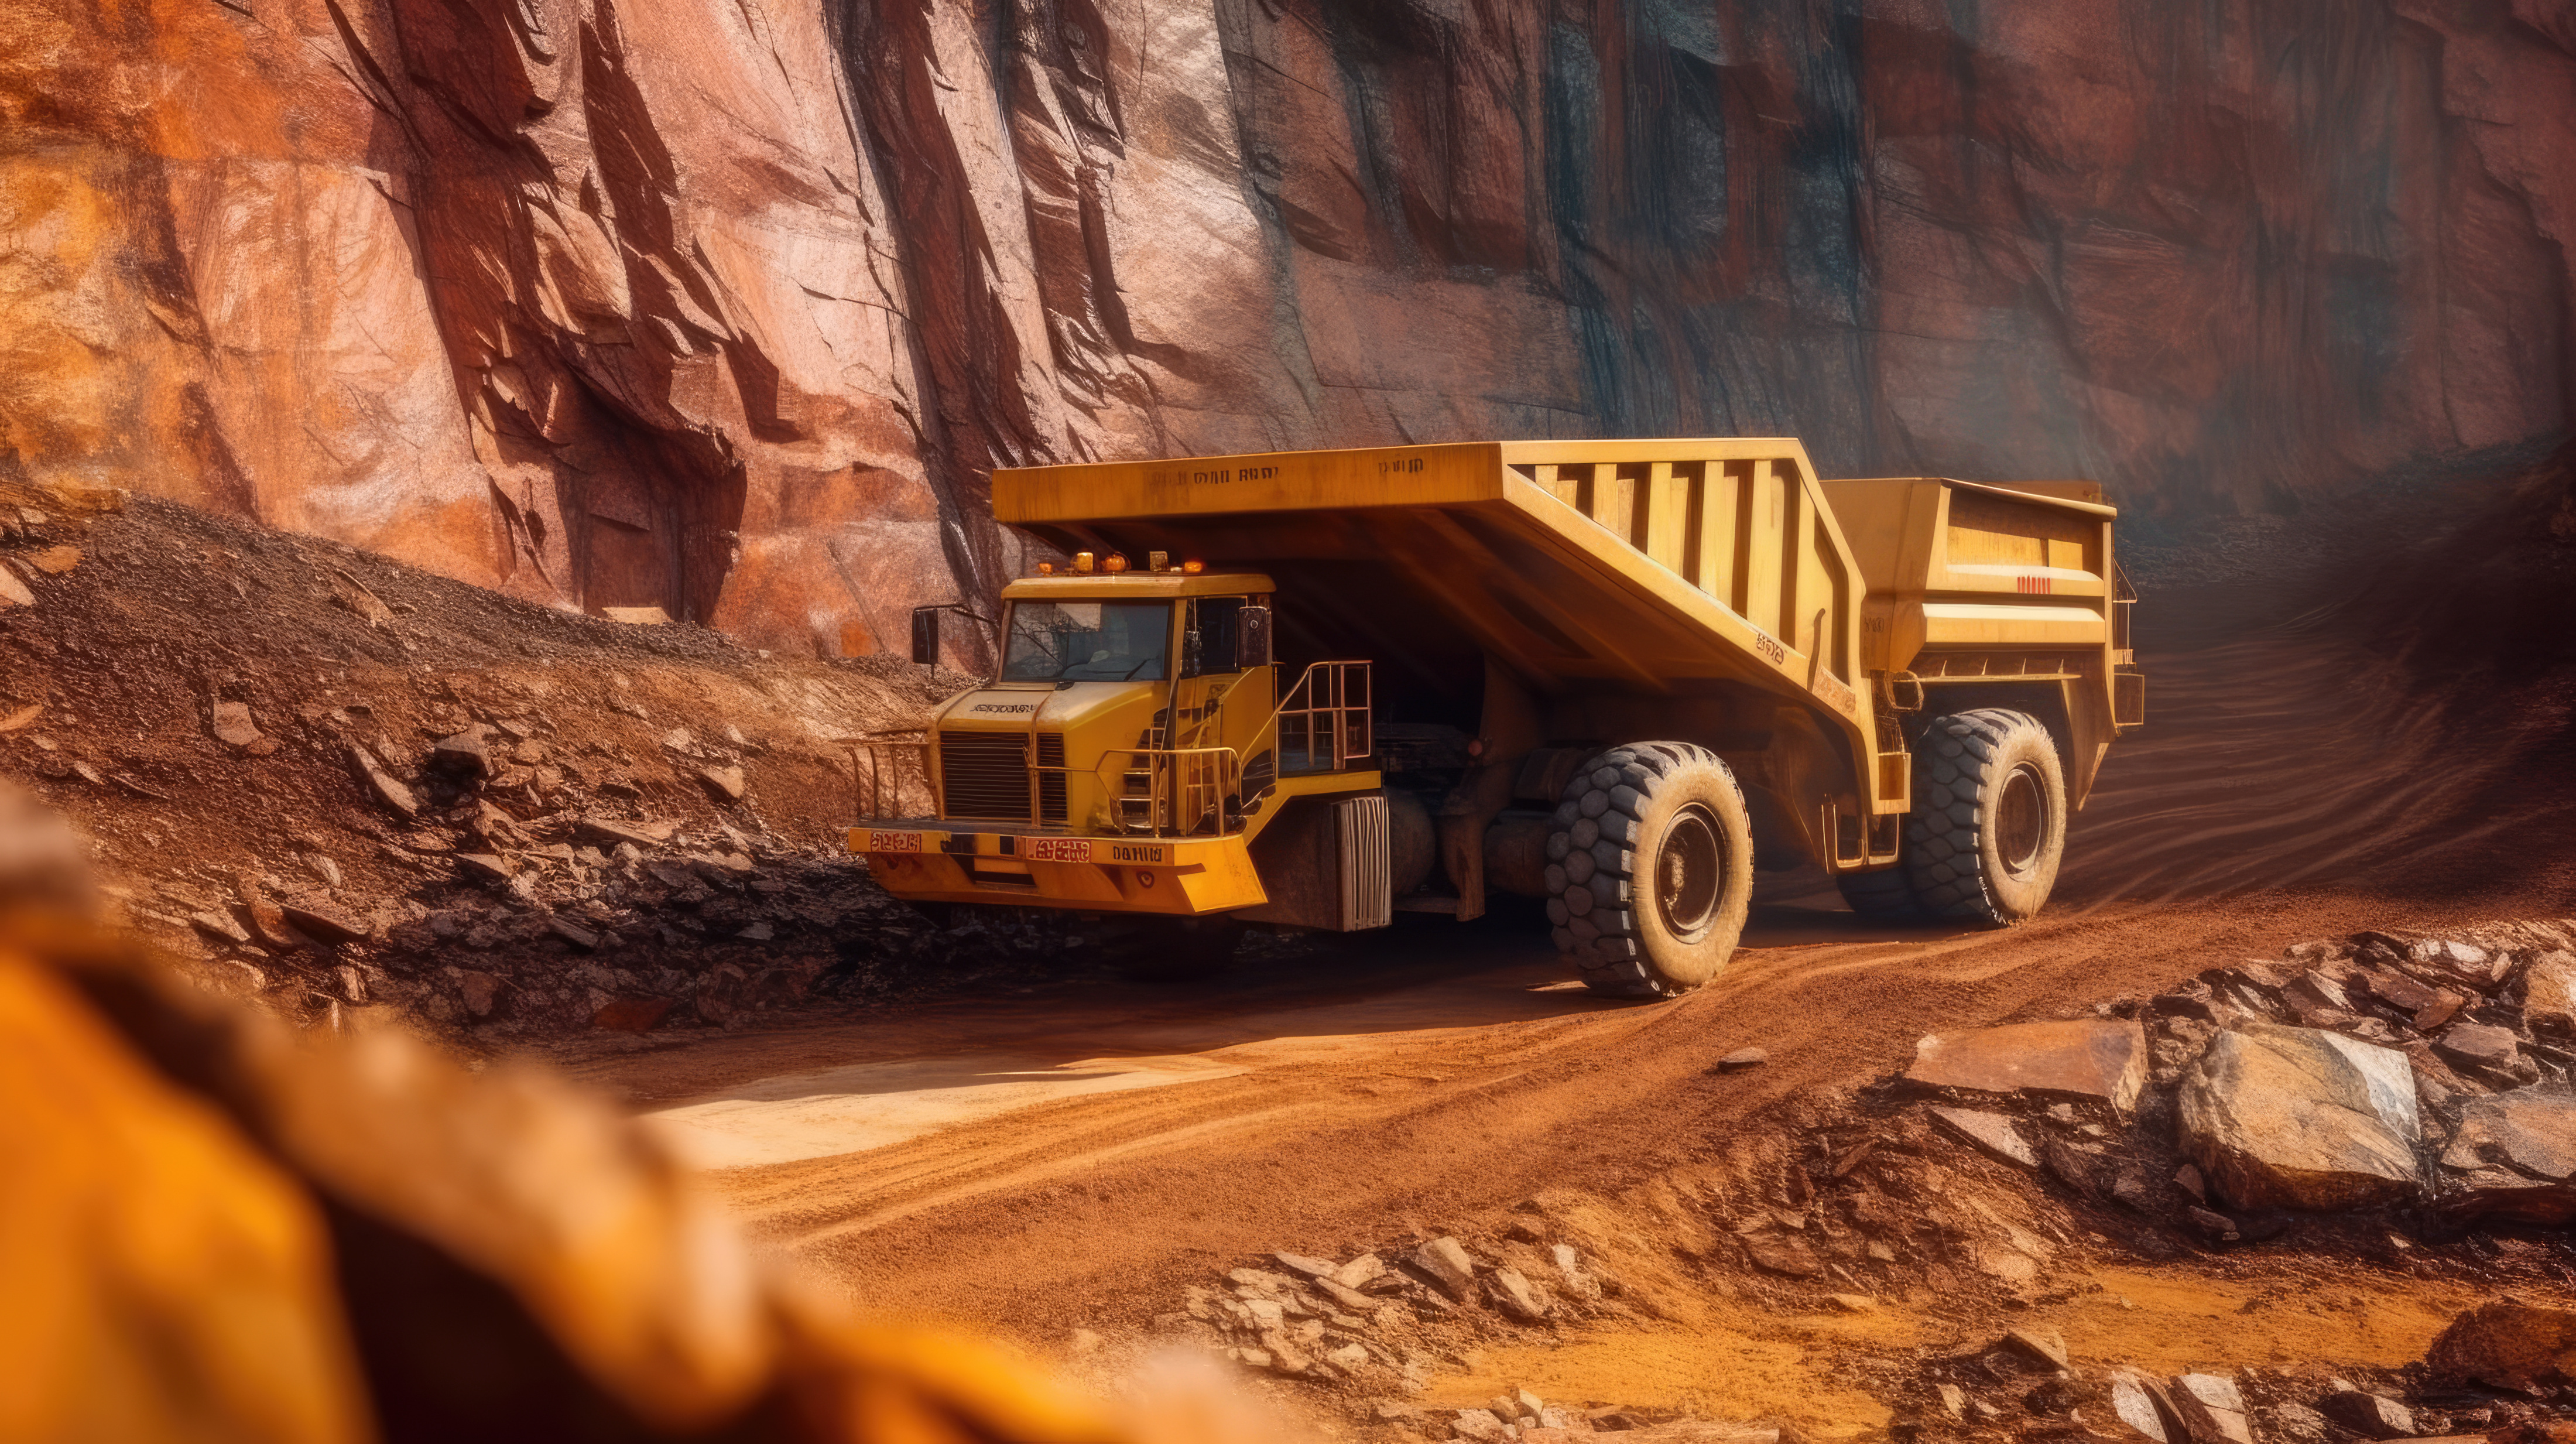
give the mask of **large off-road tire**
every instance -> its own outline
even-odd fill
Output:
[[[1714,753],[1690,743],[1652,742],[1625,745],[1600,754],[1579,770],[1563,792],[1546,846],[1547,909],[1555,941],[1594,991],[1622,997],[1670,997],[1698,988],[1723,968],[1743,930],[1752,889],[1752,841],[1746,804],[1732,773]]]
[[[1916,921],[1925,917],[1906,869],[1901,862],[1895,866],[1869,872],[1841,874],[1835,879],[1841,894],[1854,912],[1873,921],[1890,922]]]
[[[1981,709],[1935,718],[1914,747],[1914,808],[1906,823],[1902,864],[1918,905],[1926,916],[2007,925],[2035,916],[2048,898],[2062,861],[2069,808],[2062,764],[2046,726],[2030,715],[1999,709]]]

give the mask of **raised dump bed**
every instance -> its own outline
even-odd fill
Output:
[[[1816,862],[1865,910],[2012,919],[2036,909],[2055,873],[2065,827],[2136,692],[2111,546],[2112,511],[2083,483],[2009,488],[1924,478],[1820,483],[1795,439],[1489,442],[1033,468],[994,473],[995,515],[1061,549],[1066,567],[1008,585],[995,681],[949,704],[921,746],[934,797],[961,799],[949,779],[970,752],[1006,773],[991,831],[870,824],[853,845],[881,859],[924,848],[1081,852],[1053,838],[1108,844],[1098,876],[1045,876],[1034,864],[879,867],[896,892],[925,899],[1233,916],[1291,926],[1353,926],[1397,908],[1479,915],[1489,886],[1547,895],[1556,935],[1598,987],[1661,994],[1694,985],[1721,964],[1740,927],[1754,867]],[[1193,881],[1118,884],[1116,851],[1151,839],[1198,857]],[[1932,807],[1914,761],[1930,755],[1942,798],[1994,793],[1964,821]],[[1959,749],[2009,757],[1994,777],[1958,777]]]

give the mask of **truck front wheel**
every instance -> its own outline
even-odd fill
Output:
[[[2067,795],[2057,750],[2044,724],[2027,714],[1999,709],[1980,709],[1933,719],[1915,745],[1915,808],[1906,823],[1903,864],[1916,902],[1926,916],[2008,925],[2034,916],[2046,902],[2062,862],[2067,822]]]
[[[1547,908],[1558,948],[1580,967],[1588,988],[1620,997],[1675,996],[1699,987],[1723,968],[1744,927],[1752,886],[1752,846],[1749,818],[1741,791],[1727,766],[1709,750],[1688,743],[1652,742],[1617,747],[1589,761],[1566,786],[1547,844]]]

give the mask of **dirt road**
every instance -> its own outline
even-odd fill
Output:
[[[2321,934],[2576,911],[2567,767],[2529,753],[2565,725],[2546,698],[2436,698],[2315,621],[2214,590],[2165,600],[2149,642],[2153,727],[2116,749],[2077,828],[2059,901],[2038,923],[2005,932],[1871,929],[1796,882],[1770,889],[1733,967],[1703,993],[1663,1006],[1604,1004],[1580,990],[1527,921],[1399,928],[1183,990],[1071,983],[757,1036],[729,1036],[583,1066],[708,1160],[747,1219],[873,1308],[963,1316],[1037,1339],[1168,1309],[1181,1280],[1270,1248],[1341,1257],[1402,1227],[1497,1208],[1556,1183],[1604,1192],[1712,1152],[1807,1087],[1879,1076],[1907,1060],[1917,1036],[1947,1026],[2061,1013]],[[1718,1077],[1714,1060],[1748,1043],[1770,1050],[1768,1068]]]

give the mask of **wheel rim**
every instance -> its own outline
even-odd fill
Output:
[[[2018,765],[2006,779],[1996,806],[1996,840],[1998,859],[2005,871],[2016,877],[2027,876],[2038,864],[2048,837],[2049,810],[2045,785],[2036,769],[2028,764]]]
[[[1655,861],[1656,902],[1666,931],[1682,942],[1695,942],[1709,931],[1716,917],[1723,890],[1724,850],[1715,818],[1704,806],[1693,804],[1681,810],[1668,829]]]

